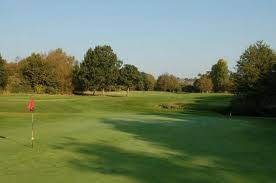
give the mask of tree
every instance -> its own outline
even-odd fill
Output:
[[[174,75],[170,74],[165,73],[167,74],[163,74],[158,77],[156,85],[157,89],[163,91],[168,91],[172,92],[176,90],[178,86],[178,81],[177,79]]]
[[[69,56],[61,49],[59,48],[55,50],[49,52],[45,59],[47,63],[49,63],[53,69],[56,74],[57,81],[58,85],[58,89],[60,93],[71,93],[73,88],[72,83],[72,77],[74,64],[75,60],[74,57],[70,56]]]
[[[276,61],[276,56],[272,49],[265,43],[261,41],[259,41],[253,45],[249,46],[241,56],[240,59],[237,64],[236,82],[237,84],[237,92],[241,94],[244,93],[249,93],[253,94],[255,93],[259,93],[263,88],[260,86],[264,84],[262,81],[271,74],[273,65],[275,65]]]
[[[143,85],[145,91],[150,91],[154,90],[154,87],[156,83],[156,81],[153,75],[145,73],[146,72],[142,72],[141,75],[142,75]]]
[[[196,89],[194,85],[185,85],[183,86],[182,87],[182,91],[184,92],[193,93],[191,92],[196,92]]]
[[[6,61],[3,59],[2,58],[0,54],[0,90],[4,90],[5,89],[7,85],[8,75],[6,67]]]
[[[80,67],[80,71],[84,74],[86,88],[90,90],[93,89],[95,92],[95,90],[100,89],[104,92],[105,88],[115,84],[119,76],[119,69],[121,66],[122,62],[118,59],[116,54],[115,54],[110,46],[105,45],[103,46],[96,46],[94,50],[92,48],[88,49],[88,50],[84,58],[84,60]]]
[[[207,74],[199,75],[201,77],[194,82],[194,87],[195,87],[197,91],[202,92],[211,92],[213,89],[213,84],[209,73],[205,73]]]
[[[74,93],[78,92],[82,92],[86,90],[88,85],[87,82],[88,84],[87,78],[85,76],[84,70],[80,68],[80,66],[77,62],[74,66],[72,74],[72,83],[73,91]]]
[[[214,86],[214,91],[217,92],[225,91],[226,89],[227,84],[229,80],[229,75],[228,66],[226,61],[222,59],[219,59],[217,63],[214,65],[212,67],[210,75],[211,75],[212,82]]]
[[[231,72],[230,71],[228,82],[227,82],[225,87],[225,91],[227,91],[231,93],[234,93],[236,90],[235,74],[236,73]]]
[[[137,67],[133,65],[127,64],[125,64],[120,70],[120,72],[119,83],[124,86],[126,86],[127,90],[127,96],[128,96],[130,88],[138,84],[141,79],[141,75]]]
[[[56,74],[51,66],[45,62],[40,54],[37,54],[33,53],[33,54],[25,59],[20,63],[21,67],[20,69],[21,71],[22,76],[24,79],[31,87],[35,92],[40,93],[44,92],[49,93],[55,93],[57,88],[57,83]]]
[[[232,107],[237,113],[248,114],[261,115],[272,114],[276,114],[276,92],[275,88],[276,84],[275,79],[276,55],[274,51],[267,44],[262,41],[259,41],[254,44],[249,46],[241,56],[237,64],[237,73],[235,73],[236,93],[236,98],[232,103]]]
[[[75,76],[75,81],[83,82],[81,83],[83,90],[94,90],[94,93],[99,87],[95,80],[96,80],[96,76],[95,67],[97,66],[94,60],[95,60],[94,51],[92,48],[89,48],[86,53],[84,57],[84,59],[79,68],[76,66],[74,71],[77,76]],[[76,84],[75,85],[76,87]]]

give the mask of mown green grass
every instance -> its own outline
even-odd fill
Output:
[[[35,118],[36,138],[34,149],[30,148],[31,122],[31,116],[25,108],[29,99],[29,95],[20,95],[0,96],[0,136],[8,137],[6,139],[0,138],[0,183],[24,182],[37,182],[41,183],[52,182],[92,182],[149,183],[200,182],[204,183],[215,182],[236,183],[275,182],[276,178],[276,132],[276,118],[230,117],[213,112],[226,108],[232,96],[225,94],[177,94],[153,92],[134,92],[128,97],[118,95],[94,97],[90,96],[49,96],[39,95],[35,96],[36,104]],[[184,110],[173,110],[161,109],[159,104],[178,102],[185,104]]]

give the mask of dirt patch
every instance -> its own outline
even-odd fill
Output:
[[[163,109],[174,110],[184,109],[185,105],[184,103],[174,102],[170,102],[172,103],[159,104],[158,106]]]

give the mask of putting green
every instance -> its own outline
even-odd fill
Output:
[[[26,107],[29,99],[29,95],[20,95],[0,96],[0,183],[22,183],[37,182],[41,183],[70,182],[131,183],[143,182],[148,183],[178,183],[183,182],[196,183],[200,182],[204,183],[215,182],[233,183],[276,182],[276,143],[276,118],[232,117],[224,116],[215,112],[222,109],[228,105],[231,96],[226,94],[177,94],[157,92],[134,92],[128,97],[118,95],[102,96],[57,96],[35,95],[36,104],[35,119],[35,145],[33,150],[30,145],[31,127],[31,116]],[[160,104],[183,103],[183,109],[163,109]]]

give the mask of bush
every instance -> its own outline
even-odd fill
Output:
[[[58,92],[57,88],[52,87],[50,86],[51,87],[46,87],[45,89],[45,93],[52,94],[57,94]]]
[[[276,107],[275,103],[276,99],[274,97],[274,99],[269,96],[267,98],[263,98],[259,100],[255,98],[257,98],[258,97],[250,96],[239,96],[235,98],[234,98],[231,103],[231,110],[233,114],[240,115],[259,116],[276,116]]]
[[[182,89],[183,92],[188,92],[189,93],[196,92],[196,88],[192,85],[185,85],[187,86],[183,86]]]
[[[36,85],[34,88],[35,93],[40,94],[45,93],[46,88],[44,86],[40,85]]]
[[[29,84],[21,80],[17,75],[12,75],[14,76],[10,76],[8,79],[7,91],[13,93],[32,93],[33,91],[33,90]]]

